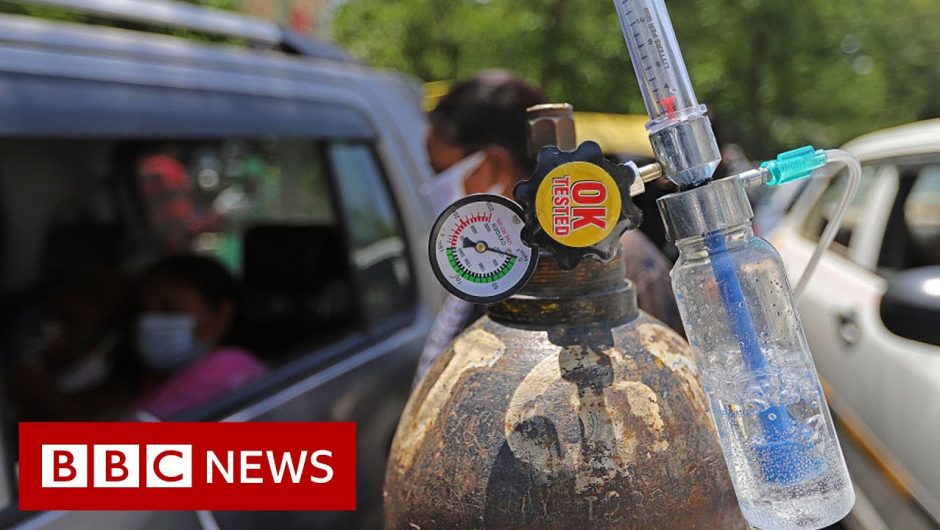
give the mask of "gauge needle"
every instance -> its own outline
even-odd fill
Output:
[[[463,237],[463,248],[474,248],[477,252],[482,253],[487,251],[503,255],[514,258],[516,258],[516,256],[508,252],[493,248],[488,246],[486,242],[483,241],[475,242],[471,240],[467,237]]]

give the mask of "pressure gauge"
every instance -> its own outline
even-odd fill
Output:
[[[432,268],[437,278],[449,292],[465,300],[477,303],[492,303],[510,296],[524,286],[535,271],[538,253],[522,242],[523,212],[519,205],[501,196],[488,194],[475,194],[458,200],[442,213],[433,227],[429,242],[429,255]]]

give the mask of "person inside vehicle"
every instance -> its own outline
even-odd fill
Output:
[[[528,155],[527,108],[547,102],[542,92],[509,72],[491,69],[458,84],[442,98],[430,113],[426,143],[430,164],[436,173],[425,192],[437,214],[463,195],[483,192],[500,194],[512,199],[512,190],[516,183],[529,177],[537,162]],[[684,335],[681,321],[671,288],[668,263],[660,251],[638,230],[626,232],[621,241],[627,260],[626,275],[635,285],[639,307]],[[433,325],[422,353],[415,379],[415,384],[422,378],[435,359],[460,332],[483,314],[484,308],[448,295]]]
[[[156,153],[143,156],[136,164],[136,175],[143,205],[149,222],[160,243],[162,251],[171,254],[183,253],[192,246],[193,240],[200,234],[216,229],[241,214],[251,206],[251,201],[240,186],[229,186],[218,193],[210,204],[202,205],[197,198],[198,192],[193,181],[201,178],[217,182],[222,178],[217,167],[223,163],[212,151],[205,152],[198,162],[198,170],[209,175],[190,175],[190,171],[180,159],[177,145],[162,144],[149,149]]]
[[[33,310],[28,306],[21,311],[21,326],[25,337],[17,347],[5,383],[14,405],[14,412],[21,421],[52,420],[91,420],[106,417],[127,400],[130,390],[119,363],[126,356],[125,325],[129,289],[118,263],[114,230],[90,223],[54,225],[43,247],[41,294]]]
[[[236,315],[239,290],[236,280],[222,264],[211,258],[192,255],[179,255],[166,258],[156,264],[144,275],[140,287],[141,312],[136,323],[136,337],[137,353],[147,370],[144,380],[145,391],[136,404],[136,409],[161,419],[166,419],[209,401],[262,376],[266,371],[266,366],[248,351],[226,344]]]

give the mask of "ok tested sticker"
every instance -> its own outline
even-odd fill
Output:
[[[551,238],[568,247],[588,247],[599,243],[613,231],[621,213],[622,204],[619,190],[613,178],[602,167],[586,162],[570,162],[561,165],[551,171],[541,183],[536,196],[536,213],[541,227]]]

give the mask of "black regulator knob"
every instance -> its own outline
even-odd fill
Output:
[[[583,143],[574,151],[562,151],[554,146],[543,147],[538,154],[538,164],[531,178],[516,185],[513,195],[524,211],[524,227],[520,235],[525,243],[549,251],[561,268],[572,269],[585,257],[592,256],[605,261],[614,258],[622,233],[636,228],[642,223],[642,212],[631,202],[630,187],[638,176],[634,165],[614,165],[605,158],[598,144],[589,141]]]

